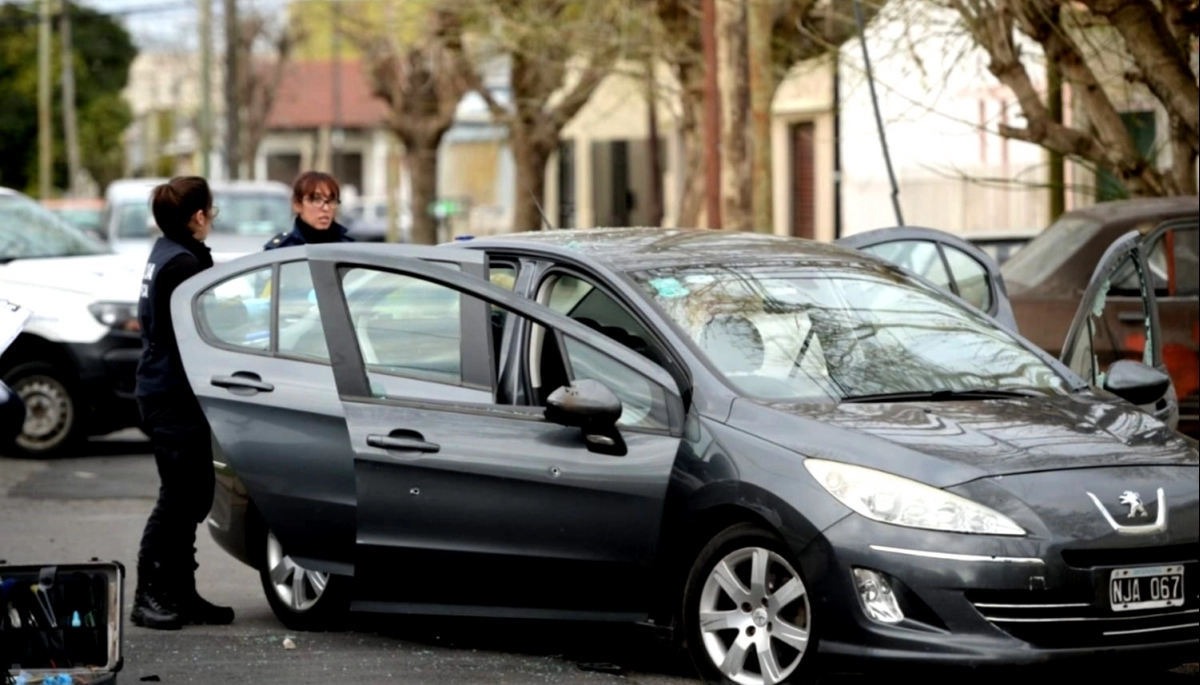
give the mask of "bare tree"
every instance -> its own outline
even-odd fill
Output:
[[[438,241],[436,221],[429,210],[437,198],[438,150],[443,137],[453,124],[458,104],[478,81],[471,63],[464,52],[462,15],[454,11],[445,9],[431,9],[424,14],[429,28],[413,41],[402,42],[394,22],[383,31],[360,26],[358,32],[365,52],[364,65],[374,92],[388,107],[387,125],[403,144],[412,185],[412,238],[415,243],[432,244]]]
[[[587,103],[622,55],[620,3],[607,0],[485,0],[481,4],[481,20],[492,28],[483,59],[508,58],[511,74],[511,101],[503,102],[480,81],[476,88],[486,102],[495,120],[507,127],[517,175],[513,230],[535,230],[543,224],[536,203],[544,203],[546,163],[558,148],[560,132]]]
[[[771,194],[767,192],[752,193],[752,186],[770,184],[770,178],[752,176],[752,168],[771,169],[770,102],[780,83],[797,64],[831,53],[858,33],[853,12],[853,0],[832,0],[822,3],[811,0],[762,0],[769,5],[767,17],[760,7],[750,7],[749,12],[757,12],[755,24],[765,20],[769,25],[770,59],[764,67],[751,60],[747,6],[760,0],[718,0],[725,6],[720,11],[734,17],[718,40],[729,40],[728,31],[736,31],[733,49],[724,51],[723,69],[730,73],[723,81],[739,84],[736,88],[721,87],[727,121],[732,113],[740,113],[736,122],[726,122],[722,160],[723,212],[727,229],[769,228]],[[679,225],[701,226],[704,194],[703,153],[699,131],[703,110],[703,64],[700,51],[700,0],[655,0],[654,9],[667,43],[662,56],[670,65],[678,82],[683,113],[679,125],[684,147],[685,178]],[[874,19],[886,0],[863,0],[864,20]],[[750,98],[751,73],[754,86],[761,92]]]
[[[296,25],[282,25],[261,13],[254,13],[243,17],[240,22],[237,64],[243,65],[238,71],[237,90],[241,121],[241,135],[238,166],[252,164],[267,130],[268,117],[274,105],[278,89],[295,46],[303,39],[302,30]]]
[[[1025,121],[1019,126],[1001,125],[999,134],[1036,145],[1115,174],[1132,195],[1154,196],[1195,194],[1197,186],[1196,163],[1200,147],[1200,91],[1189,57],[1200,25],[1194,0],[1087,0],[1075,4],[1055,0],[947,0],[948,7],[956,11],[973,40],[988,54],[990,72],[1014,95]],[[1113,90],[1130,85],[1141,88],[1163,108],[1170,122],[1171,169],[1164,171],[1141,152],[1123,120]],[[1066,124],[1055,117],[1039,84],[1039,55],[1024,48],[1037,46],[1046,60],[1054,62],[1085,120]],[[1104,32],[1119,34],[1118,40],[1096,40]]]

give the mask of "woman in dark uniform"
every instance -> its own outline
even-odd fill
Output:
[[[150,437],[161,482],[157,503],[145,526],[138,559],[138,581],[131,619],[139,626],[158,629],[178,629],[184,624],[228,624],[234,620],[233,609],[212,605],[197,594],[195,584],[195,538],[197,525],[205,519],[212,505],[215,483],[209,426],[186,377],[171,318],[171,297],[177,285],[214,264],[209,249],[204,243],[216,215],[207,181],[198,177],[178,177],[155,188],[152,197],[152,213],[163,235],[154,245],[144,273],[138,312],[144,348],[137,370],[136,396],[144,427]]]
[[[347,234],[347,229],[335,220],[337,209],[340,203],[340,186],[333,176],[322,172],[311,171],[301,174],[296,180],[293,187],[293,210],[296,215],[293,229],[289,232],[281,233],[273,238],[263,247],[267,250],[308,244],[354,242]]]

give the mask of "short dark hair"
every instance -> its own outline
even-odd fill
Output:
[[[308,171],[299,175],[293,184],[293,202],[300,202],[314,194],[319,190],[323,188],[332,195],[332,199],[340,199],[340,187],[337,181],[332,175],[317,171]]]
[[[207,212],[212,209],[213,197],[205,179],[197,176],[174,177],[170,181],[154,188],[151,202],[154,219],[165,236],[175,239],[192,235],[188,224],[197,212]]]

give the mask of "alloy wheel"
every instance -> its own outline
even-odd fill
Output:
[[[726,677],[739,685],[776,685],[794,674],[805,654],[812,628],[808,593],[799,575],[782,556],[765,548],[750,547],[737,550],[726,556],[714,566],[705,582],[699,601],[699,627],[705,650],[713,665]]]
[[[324,594],[329,582],[329,574],[303,568],[283,552],[282,545],[272,532],[267,533],[267,553],[266,558],[271,584],[277,596],[292,612],[303,613],[314,607]]]
[[[45,451],[53,448],[65,439],[74,420],[74,408],[67,389],[56,379],[43,375],[33,375],[21,379],[14,384],[13,391],[19,396],[26,406],[26,417],[21,434],[17,437],[17,444],[22,448],[31,452]]]

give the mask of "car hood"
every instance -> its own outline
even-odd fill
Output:
[[[979,401],[768,405],[741,399],[734,404],[729,424],[809,457],[829,459],[880,469],[942,488],[986,477],[1037,472],[1117,466],[1197,466],[1197,453],[1182,437],[1158,420],[1126,403],[1087,392],[1068,396]]]
[[[0,266],[0,283],[50,289],[94,296],[99,301],[136,302],[140,291],[140,284],[146,262],[129,255],[106,254],[102,255],[71,257],[27,259],[19,259]]]
[[[215,263],[221,263],[249,254],[261,252],[265,244],[273,237],[269,235],[258,235],[250,236],[213,233],[204,242],[211,249]],[[156,239],[124,239],[117,242],[114,249],[123,256],[140,259],[144,263],[149,256]]]

